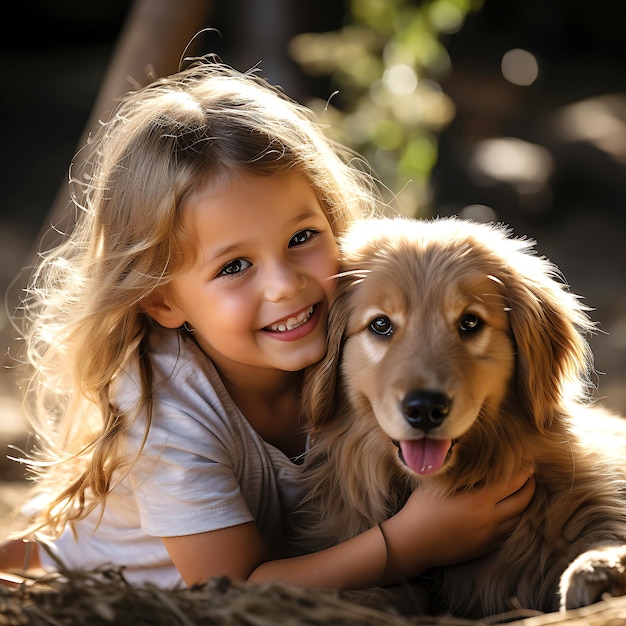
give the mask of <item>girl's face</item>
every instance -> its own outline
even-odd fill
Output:
[[[259,176],[245,173],[235,178],[226,185],[212,186],[190,199],[184,209],[183,224],[197,244],[198,257],[192,268],[173,279],[159,294],[160,304],[148,312],[164,326],[174,328],[186,323],[194,329],[197,342],[218,368],[230,373],[257,368],[297,371],[321,359],[325,351],[327,315],[334,284],[330,277],[338,271],[338,249],[327,217],[310,185],[298,174]]]

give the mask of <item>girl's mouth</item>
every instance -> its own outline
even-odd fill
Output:
[[[293,330],[301,326],[310,320],[313,313],[314,307],[310,306],[295,316],[290,317],[286,320],[268,326],[265,330],[280,333]]]

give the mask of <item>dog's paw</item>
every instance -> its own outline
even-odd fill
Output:
[[[609,596],[617,596],[626,595],[626,546],[615,546],[586,552],[575,559],[566,570],[561,578],[560,588],[561,610],[575,609],[595,603]]]

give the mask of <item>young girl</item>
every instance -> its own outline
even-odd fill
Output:
[[[370,178],[352,163],[346,151],[330,142],[304,109],[256,77],[208,61],[126,96],[92,144],[89,170],[76,185],[77,224],[67,240],[42,258],[24,302],[26,356],[33,372],[27,390],[40,446],[29,463],[38,474],[38,513],[26,541],[8,541],[0,552],[0,569],[21,567],[28,551],[28,567],[54,568],[53,554],[71,569],[123,564],[127,580],[169,586],[202,583],[215,574],[250,581],[283,580],[296,584],[355,589],[398,581],[433,566],[472,558],[494,548],[532,497],[534,483],[521,473],[485,490],[444,500],[416,493],[402,511],[381,525],[341,545],[311,555],[288,557],[282,553],[285,518],[303,496],[298,483],[298,462],[306,447],[305,429],[300,418],[300,393],[303,369],[324,355],[327,316],[338,265],[337,235],[379,201]]]

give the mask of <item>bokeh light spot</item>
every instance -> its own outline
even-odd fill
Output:
[[[504,78],[513,84],[521,86],[529,86],[538,78],[539,68],[536,57],[531,53],[522,49],[517,48],[510,50],[504,54],[501,64],[501,70]]]
[[[480,222],[493,222],[497,220],[497,215],[494,209],[486,205],[480,204],[472,204],[464,207],[458,214],[464,219],[472,220]]]
[[[383,81],[388,89],[393,93],[400,96],[405,95],[410,95],[416,89],[418,82],[417,76],[413,68],[405,64],[396,64],[387,69],[384,73]]]

